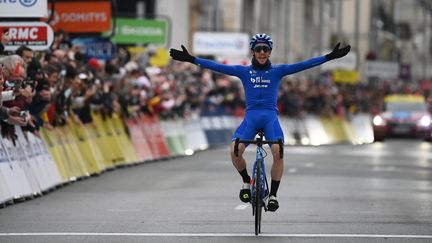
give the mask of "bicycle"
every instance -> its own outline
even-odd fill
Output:
[[[282,159],[283,157],[283,143],[281,139],[277,141],[269,141],[263,140],[264,134],[262,131],[258,132],[258,137],[254,140],[241,140],[237,137],[235,141],[234,153],[237,158],[238,156],[238,146],[240,143],[249,144],[257,144],[256,159],[254,163],[252,171],[251,188],[251,196],[252,214],[255,218],[255,235],[261,234],[261,223],[262,209],[267,210],[267,206],[265,205],[265,201],[269,195],[269,188],[267,179],[265,169],[264,159],[267,155],[266,151],[261,147],[265,144],[278,144],[280,149],[279,151]]]

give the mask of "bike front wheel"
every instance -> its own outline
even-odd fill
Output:
[[[255,192],[254,199],[253,197],[254,203],[255,227],[255,235],[257,235],[262,232],[261,231],[261,224],[262,206],[263,208],[261,197],[262,192],[261,191],[261,184],[262,182],[260,178],[261,172],[261,167],[258,163],[258,165],[256,169],[255,188]]]

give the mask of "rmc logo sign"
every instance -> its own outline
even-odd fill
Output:
[[[47,17],[47,0],[0,0],[0,18],[5,17],[5,18],[10,17]]]

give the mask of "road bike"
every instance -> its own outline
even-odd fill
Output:
[[[251,196],[252,214],[255,218],[255,235],[261,234],[261,223],[262,209],[267,212],[267,207],[265,203],[269,195],[269,188],[266,174],[265,169],[264,159],[267,155],[267,152],[263,149],[263,145],[266,144],[272,145],[273,144],[278,144],[279,146],[280,157],[283,158],[283,143],[281,139],[274,141],[264,140],[264,134],[261,130],[255,140],[241,140],[237,137],[235,141],[234,153],[237,158],[238,156],[238,145],[241,143],[246,144],[256,144],[257,148],[256,153],[256,159],[253,165],[251,183]]]

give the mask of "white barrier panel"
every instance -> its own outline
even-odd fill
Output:
[[[160,121],[160,125],[163,132],[164,137],[169,149],[170,153],[170,155],[179,155],[179,148],[177,136],[178,132],[176,131],[176,127],[174,122],[172,121]]]
[[[212,127],[210,128],[216,130],[220,130],[224,129],[224,125],[223,122],[222,117],[218,116],[212,116],[211,118],[210,116]]]
[[[177,119],[175,122],[177,133],[178,131],[178,137],[180,146],[181,146],[182,155],[184,155],[186,154],[186,150],[188,149],[186,136],[184,128],[184,119]]]
[[[223,116],[221,117],[222,121],[222,129],[224,129],[232,131],[235,129],[236,129],[236,122],[234,117],[232,116]]]
[[[285,144],[294,145],[297,143],[296,139],[294,135],[296,132],[295,125],[292,119],[289,119],[285,117],[281,117],[279,120],[284,136],[284,140]]]
[[[374,141],[373,126],[372,128],[371,116],[368,114],[356,114],[352,119],[350,123],[353,130],[356,136],[355,141],[352,142],[355,144],[371,143]]]
[[[204,116],[205,117],[200,117],[200,123],[203,130],[208,130],[212,129],[212,125],[211,122],[210,117]]]
[[[37,173],[37,177],[41,185],[41,187],[42,191],[43,191],[47,190],[53,186],[49,172],[45,165],[46,163],[40,150],[37,143],[32,138],[35,136],[31,133],[27,133],[27,150],[29,153],[29,159],[30,163],[34,163],[36,165]]]
[[[185,154],[187,148],[187,144],[186,135],[184,129],[184,123],[183,119],[178,119],[174,121],[176,122],[175,123],[178,136],[179,143],[182,153],[182,155],[186,155]]]
[[[43,160],[44,167],[45,167],[50,179],[49,178],[50,184],[50,188],[59,185],[63,184],[63,182],[58,168],[54,160],[48,150],[48,146],[46,145],[42,139],[36,137],[32,134],[29,134],[28,138],[29,138],[30,143],[33,144],[34,149],[39,151],[40,155],[39,157],[42,162]]]
[[[3,146],[4,150],[9,162],[9,166],[3,167],[5,173],[4,173],[9,189],[13,195],[14,199],[20,199],[24,198],[28,196],[32,196],[33,193],[31,189],[30,185],[21,165],[16,159],[16,152],[12,143],[12,142],[7,139],[0,139]]]
[[[300,142],[301,143],[305,143],[309,141],[311,141],[310,140],[307,129],[303,120],[304,119],[296,118],[291,120],[293,122],[297,133],[298,139]]]
[[[201,123],[203,127],[209,146],[211,146],[225,144],[231,140],[229,138],[227,141],[227,137],[224,131],[223,125],[224,125],[222,120],[221,117],[213,116],[208,116],[210,117],[204,116],[206,117],[201,117]]]
[[[13,195],[10,190],[8,186],[8,183],[5,177],[4,173],[9,173],[9,168],[5,168],[9,166],[9,162],[5,152],[2,146],[0,146],[0,203],[3,203],[8,201],[13,200]]]
[[[195,116],[183,121],[187,144],[189,149],[193,151],[208,149],[209,145],[199,118]]]
[[[239,127],[243,120],[243,117],[235,116],[233,118],[234,125],[233,130],[233,134],[238,127]]]
[[[32,135],[28,137],[32,143],[33,138],[34,140],[34,147],[35,149],[40,151],[40,157],[45,164],[45,168],[47,168],[48,174],[50,177],[51,186],[49,187],[54,187],[63,184],[63,181],[59,170],[57,167],[56,163],[51,155],[48,150],[48,147],[42,139],[36,137]]]
[[[20,128],[15,128],[18,136],[18,141],[20,145],[23,149],[22,153],[25,155],[26,162],[33,171],[33,172],[41,191],[44,191],[52,188],[61,183],[61,178],[56,166],[55,166],[54,162],[46,149],[41,148],[40,145],[45,146],[42,140],[36,137],[31,133],[23,134]],[[29,181],[33,182],[29,179],[30,177],[28,176]]]
[[[23,133],[21,127],[16,126],[15,129],[18,139],[17,139],[15,148],[18,156],[18,161],[20,161],[33,192],[33,194],[40,194],[45,188],[46,184],[46,180],[44,176],[43,168],[41,168],[41,164],[39,162],[35,157],[32,149],[26,138]]]
[[[330,141],[327,135],[319,118],[320,117],[314,116],[308,116],[302,121],[304,121],[304,125],[306,129],[309,139],[309,141],[302,141],[303,144],[308,145],[315,145],[328,144]]]

